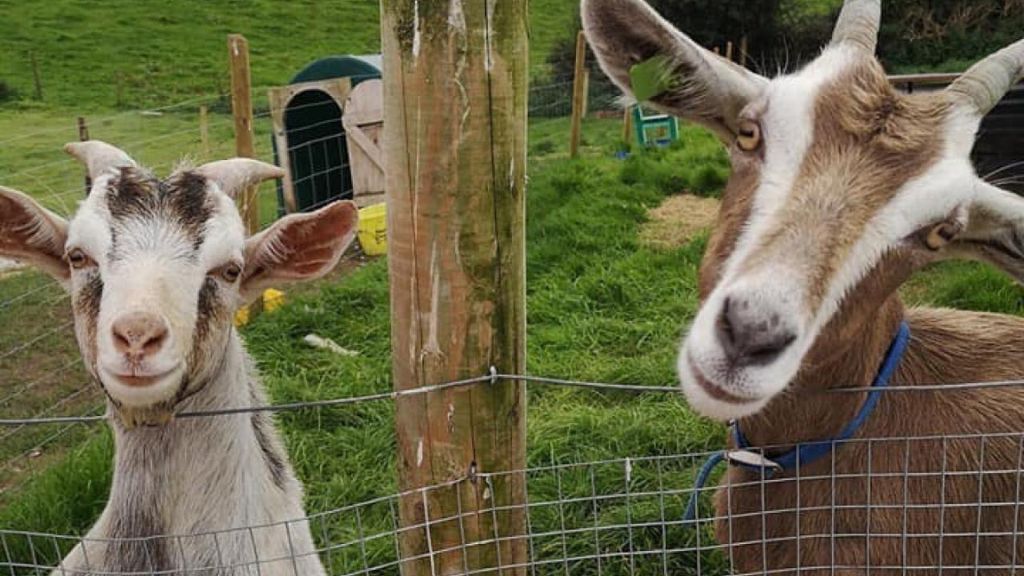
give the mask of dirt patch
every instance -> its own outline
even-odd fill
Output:
[[[639,237],[642,244],[655,248],[670,249],[681,247],[712,226],[719,210],[719,200],[712,198],[702,198],[687,193],[668,197],[661,205],[648,211],[649,220],[641,229]]]

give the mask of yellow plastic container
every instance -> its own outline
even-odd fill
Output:
[[[386,211],[386,203],[380,203],[359,210],[358,238],[365,254],[374,256],[387,254]]]
[[[263,309],[267,312],[273,312],[277,310],[285,304],[285,293],[279,290],[270,288],[265,290],[262,297],[263,299]]]

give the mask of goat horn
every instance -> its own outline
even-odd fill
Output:
[[[947,91],[955,98],[972,107],[979,116],[984,116],[995,106],[1024,73],[1024,39],[1000,50],[975,64],[948,87]]]
[[[107,143],[97,140],[91,140],[82,142],[72,142],[64,145],[64,151],[78,160],[86,167],[90,178],[95,179],[99,176],[113,169],[137,166],[136,162],[126,153],[118,148]]]
[[[831,45],[850,44],[874,54],[876,47],[881,15],[881,0],[846,0],[843,6],[833,33]]]
[[[227,160],[212,162],[197,168],[196,172],[217,183],[223,192],[235,199],[242,189],[269,179],[281,178],[286,175],[281,168],[261,161],[245,158],[235,158]]]

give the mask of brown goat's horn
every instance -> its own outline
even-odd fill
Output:
[[[984,116],[995,106],[1024,73],[1024,40],[1021,40],[991,55],[970,68],[946,89],[955,98],[972,107],[979,116]]]
[[[846,0],[843,6],[833,33],[831,45],[850,44],[874,54],[876,47],[881,15],[881,0]]]

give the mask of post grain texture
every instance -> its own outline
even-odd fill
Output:
[[[88,125],[85,117],[79,116],[77,119],[77,124],[79,141],[84,142],[90,140]],[[92,182],[87,170],[84,179],[84,184],[85,196],[88,196],[92,187]]]
[[[209,135],[208,108],[205,104],[199,107],[199,127],[202,159],[205,163],[210,160],[211,155]]]
[[[237,156],[251,158],[255,157],[250,63],[248,42],[244,36],[232,33],[228,38],[228,45],[231,79],[231,99],[235,133]],[[256,197],[257,187],[253,186],[243,191],[238,200],[248,233],[253,234],[259,230],[259,211]]]
[[[571,124],[570,133],[570,157],[574,158],[578,156],[582,133],[582,121],[585,114],[587,93],[586,84],[586,37],[582,30],[578,32],[576,45],[574,75]]]
[[[391,288],[393,371],[396,389],[403,390],[486,374],[491,365],[503,373],[522,373],[525,368],[525,206],[528,55],[527,0],[426,2],[413,0],[383,0],[382,9],[384,68],[384,150],[388,201],[389,269]],[[525,576],[527,558],[525,473],[499,474],[525,468],[526,398],[523,382],[498,382],[400,398],[396,405],[400,489],[413,492],[400,502],[402,575],[473,573]]]

